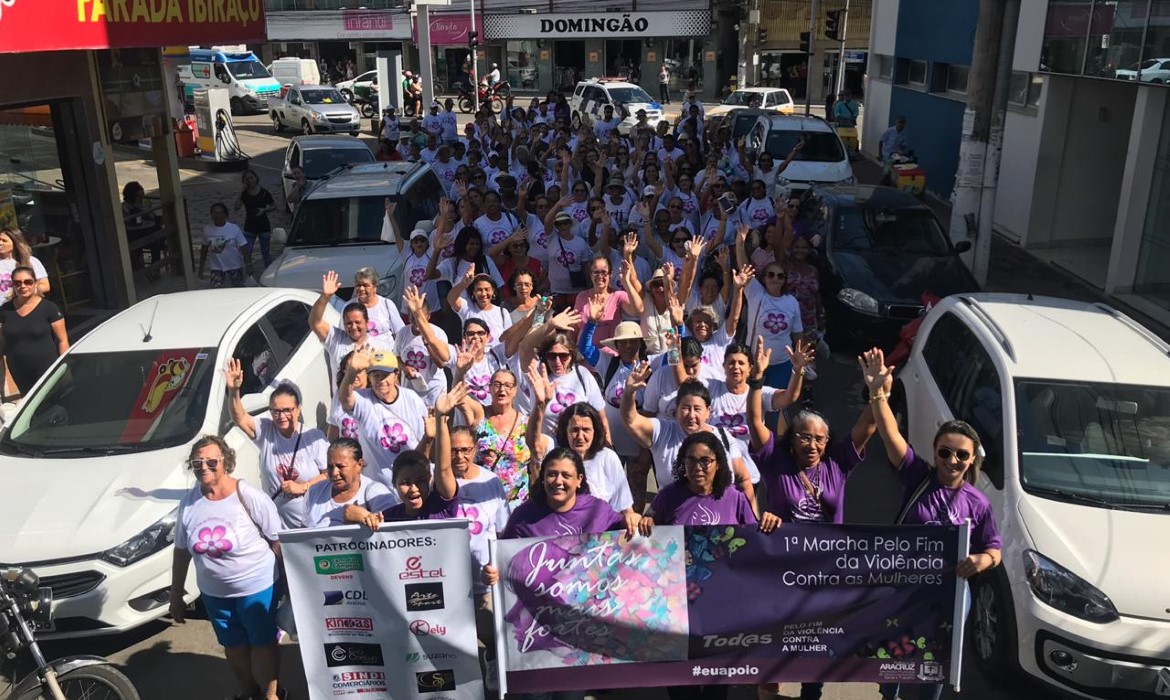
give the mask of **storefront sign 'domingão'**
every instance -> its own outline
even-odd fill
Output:
[[[265,0],[3,0],[0,4],[0,52],[20,52],[237,43],[260,43],[266,41],[264,10]]]
[[[486,38],[495,39],[557,37],[575,38],[598,37],[626,37],[707,36],[711,27],[710,14],[707,10],[672,12],[594,13],[551,13],[527,15],[488,15],[483,19]]]

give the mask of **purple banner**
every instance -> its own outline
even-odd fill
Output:
[[[786,524],[769,536],[747,527],[658,527],[652,536],[628,539],[620,532],[499,541],[497,555],[503,581],[496,607],[502,662],[509,692],[535,692],[675,685],[813,681],[942,682],[951,674],[960,652],[955,617],[960,589],[953,571],[967,543],[967,526],[922,526],[878,527]]]

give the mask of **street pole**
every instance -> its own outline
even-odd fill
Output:
[[[991,123],[978,218],[978,233],[974,243],[972,272],[981,286],[987,285],[992,243],[994,215],[1000,162],[1014,56],[1014,51],[1021,4],[1021,0],[1005,0],[997,61]]]
[[[433,54],[431,49],[430,30],[429,5],[425,3],[416,3],[417,11],[417,23],[418,45],[420,56],[420,67],[424,115],[434,97],[433,92],[434,81]]]
[[[811,116],[811,88],[813,76],[813,61],[815,54],[816,39],[818,25],[817,18],[817,0],[810,0],[810,12],[809,45],[807,59],[806,82],[805,109],[805,116]]]
[[[996,73],[1003,19],[1004,0],[980,0],[972,60],[967,87],[967,104],[963,119],[958,169],[955,176],[954,199],[948,235],[953,242],[970,241],[977,235],[977,217],[979,210],[990,137]],[[973,253],[966,253],[963,257],[968,267],[973,267]],[[918,125],[919,128],[930,128],[931,125]]]
[[[478,114],[480,108],[479,93],[478,66],[477,54],[478,50],[478,45],[472,46],[469,41],[469,58],[471,69],[471,75],[472,81],[471,90],[473,97],[475,115]],[[476,11],[475,4],[476,0],[470,0],[470,20],[469,33],[474,32],[478,35],[476,21]]]
[[[846,1],[840,24],[840,45],[835,88],[835,94],[839,95],[842,91],[844,87],[845,60],[846,54],[846,43],[849,9],[849,0]],[[833,115],[826,115],[826,118],[831,119]]]

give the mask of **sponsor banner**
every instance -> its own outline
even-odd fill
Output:
[[[708,36],[711,32],[711,16],[709,10],[664,12],[545,13],[522,15],[488,15],[483,18],[483,34],[486,39],[578,38],[600,37],[605,38],[626,38],[676,36]]]
[[[475,629],[467,520],[388,523],[376,532],[354,526],[283,532],[281,539],[302,658],[311,700],[359,698],[482,700],[483,692]]]
[[[91,49],[265,42],[265,0],[4,0],[0,5],[0,52],[25,52],[58,50]]]
[[[745,684],[779,681],[833,681],[931,683],[959,677],[963,607],[967,589],[952,572],[967,550],[968,526],[874,527],[786,524],[768,536],[751,527],[657,527],[651,536],[626,540],[623,532],[498,541],[495,558],[503,575],[495,606],[501,670],[509,692],[518,693],[712,683]]]

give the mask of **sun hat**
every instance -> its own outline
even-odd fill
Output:
[[[639,322],[625,321],[617,325],[614,334],[611,338],[599,342],[603,346],[614,350],[617,341],[628,340],[645,340]]]
[[[564,222],[573,223],[573,219],[572,215],[564,211],[560,211],[555,215],[554,220],[554,224]]]

